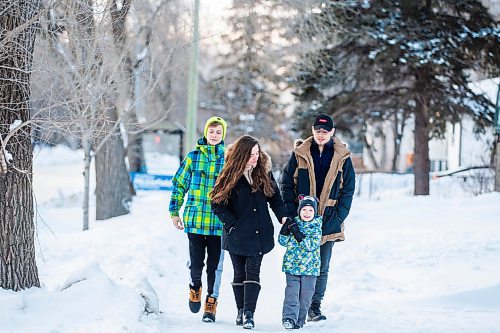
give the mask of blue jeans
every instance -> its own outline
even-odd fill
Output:
[[[212,296],[216,298],[220,297],[219,296],[219,293],[221,282],[222,273],[224,261],[224,253],[225,251],[221,249],[219,261],[215,274],[215,279]],[[221,245],[222,243],[222,236],[221,238]]]
[[[331,241],[329,241],[320,246],[320,251],[321,261],[320,274],[317,278],[316,282],[314,296],[313,294],[312,301],[314,303],[320,304],[324,296],[327,284],[330,261],[332,254],[332,250],[335,243]]]

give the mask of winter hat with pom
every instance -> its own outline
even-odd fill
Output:
[[[314,210],[315,215],[317,215],[318,210],[317,208],[318,200],[316,197],[312,196],[299,195],[299,204],[297,212],[300,216],[300,211],[303,207],[307,206],[311,206]]]

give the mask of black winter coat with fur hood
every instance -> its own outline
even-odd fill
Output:
[[[270,157],[266,154],[263,154],[267,168],[273,184],[274,193],[271,197],[267,197],[261,189],[253,193],[251,186],[243,174],[231,192],[227,203],[211,203],[212,209],[224,225],[223,238],[223,248],[233,254],[245,256],[256,256],[263,255],[271,251],[274,247],[274,228],[271,217],[269,213],[269,205],[280,222],[283,217],[288,216],[286,208],[284,204],[277,184],[272,174],[271,169]]]

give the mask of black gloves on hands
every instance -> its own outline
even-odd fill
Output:
[[[280,231],[280,235],[281,234],[286,236],[292,234],[295,239],[299,244],[305,237],[305,236],[300,230],[296,222],[294,222],[291,218],[287,217],[286,221],[282,226]]]
[[[290,228],[289,228],[292,223],[294,223],[291,218],[288,217],[286,220],[286,221],[282,226],[280,232],[280,234],[285,235],[290,235]]]
[[[301,232],[297,224],[298,223],[292,223],[289,227],[291,233],[298,243],[302,242],[302,241],[305,237],[304,233]]]

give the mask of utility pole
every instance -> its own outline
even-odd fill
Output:
[[[496,104],[496,109],[494,121],[495,137],[496,141],[495,146],[496,144],[495,161],[495,191],[500,193],[500,104],[499,106],[500,100],[500,80],[498,84]]]
[[[185,144],[186,152],[190,151],[196,142],[197,136],[197,122],[198,100],[198,73],[197,66],[199,55],[199,0],[195,0],[194,8],[193,31],[190,64],[189,70],[188,87],[187,113],[186,126],[187,130]]]

